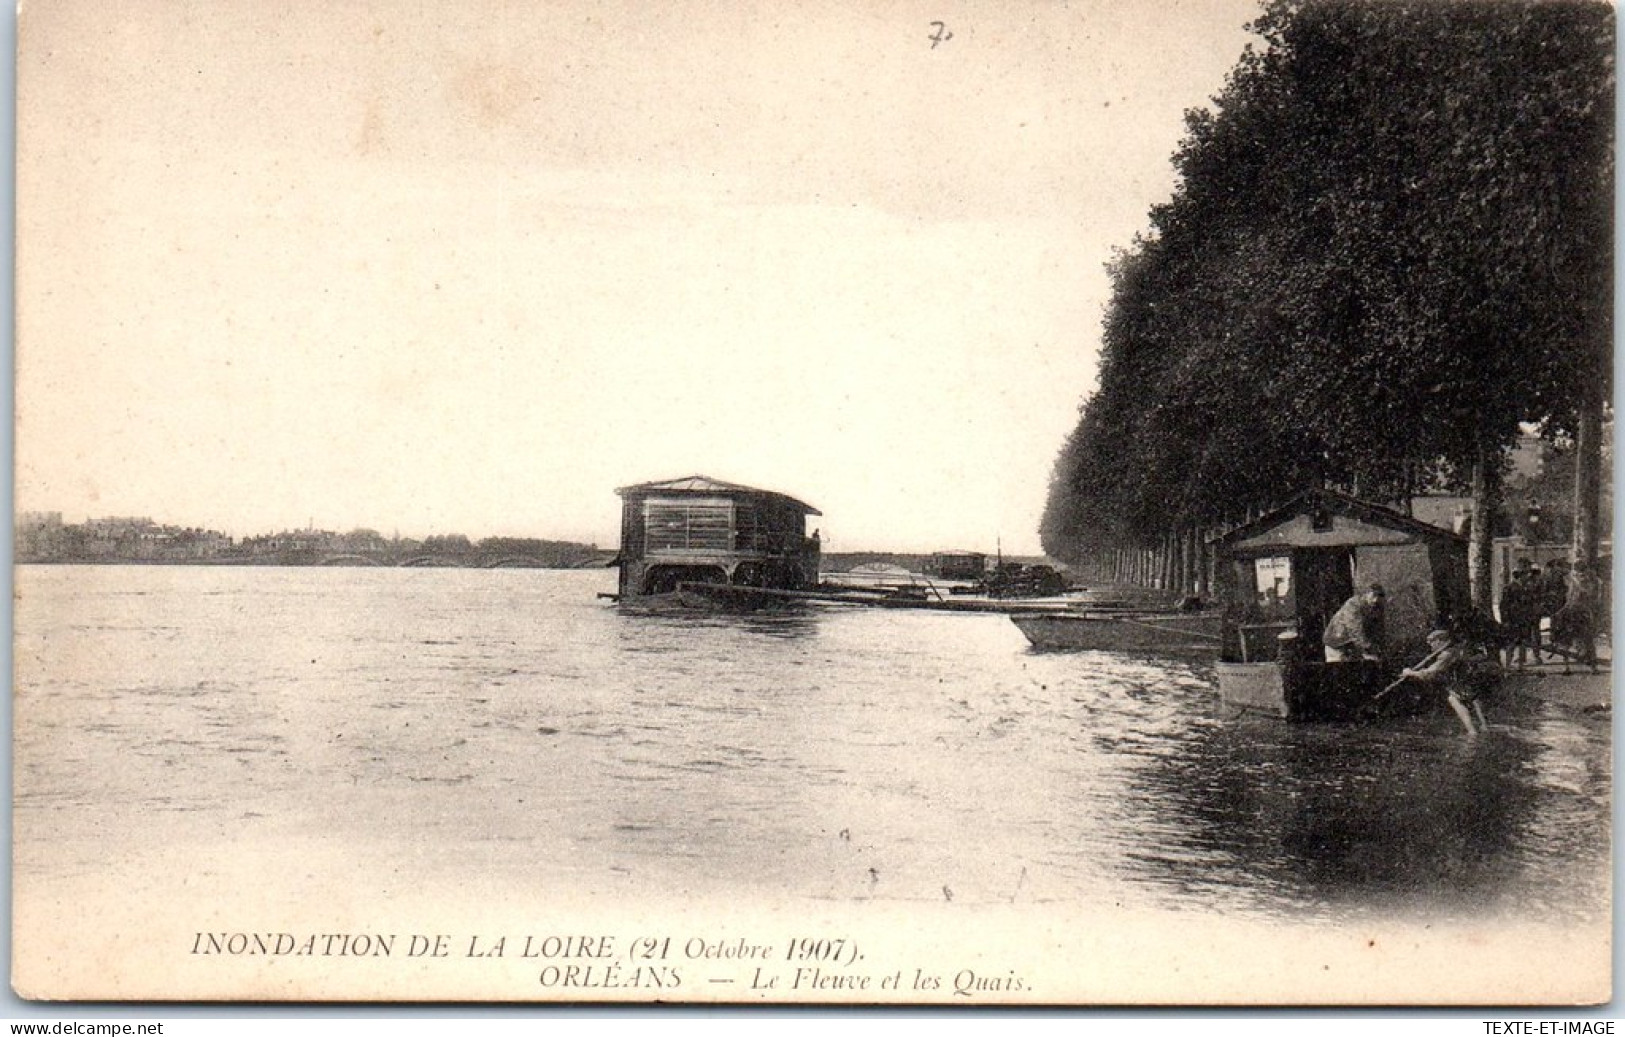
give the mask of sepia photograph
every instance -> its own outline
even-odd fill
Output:
[[[1616,8],[1603,0],[218,0],[38,0],[16,15],[11,990],[21,1002],[841,1006],[1601,1006],[1613,1000],[1611,569]]]

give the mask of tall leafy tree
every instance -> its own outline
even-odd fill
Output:
[[[1210,521],[1320,481],[1379,498],[1407,493],[1414,473],[1443,461],[1478,492],[1479,563],[1487,570],[1488,529],[1504,452],[1526,422],[1584,436],[1584,416],[1598,414],[1611,382],[1613,8],[1595,2],[1274,0],[1253,26],[1263,43],[1245,54],[1211,111],[1193,112],[1175,163],[1181,179],[1175,197],[1152,213],[1153,232],[1120,259],[1103,344],[1101,384],[1060,461],[1044,530],[1047,548],[1105,516],[1112,537],[1154,537],[1173,524]],[[1117,470],[1098,470],[1115,453]]]

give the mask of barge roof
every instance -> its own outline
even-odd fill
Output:
[[[773,498],[793,506],[807,514],[822,516],[821,512],[809,504],[782,493],[729,482],[702,475],[691,475],[682,478],[637,484],[619,488],[615,492],[622,496],[667,493],[742,495]]]

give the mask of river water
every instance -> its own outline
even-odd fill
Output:
[[[703,900],[1097,906],[1337,924],[1369,918],[1530,917],[1597,927],[1609,918],[1610,719],[1528,699],[1493,704],[1491,735],[1469,741],[1448,716],[1331,727],[1227,715],[1202,660],[1035,652],[1003,616],[833,608],[742,616],[636,613],[596,599],[613,587],[614,571],[22,566],[16,575],[14,869],[20,920],[115,873],[121,896],[144,903],[213,895],[248,884],[285,903],[451,888],[477,900],[528,888],[622,903],[657,894]]]

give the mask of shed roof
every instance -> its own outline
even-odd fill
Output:
[[[1386,507],[1327,489],[1314,489],[1301,494],[1282,506],[1211,541],[1215,547],[1232,548],[1265,535],[1319,509],[1324,509],[1332,514],[1410,538],[1444,543],[1465,544],[1466,538],[1435,525],[1418,520]],[[1310,542],[1289,545],[1284,541],[1297,539],[1283,530],[1283,546],[1315,546]]]
[[[615,492],[621,496],[657,493],[743,495],[774,498],[811,515],[822,515],[819,510],[797,499],[781,493],[724,481],[698,474],[671,480],[644,483],[618,488]]]

